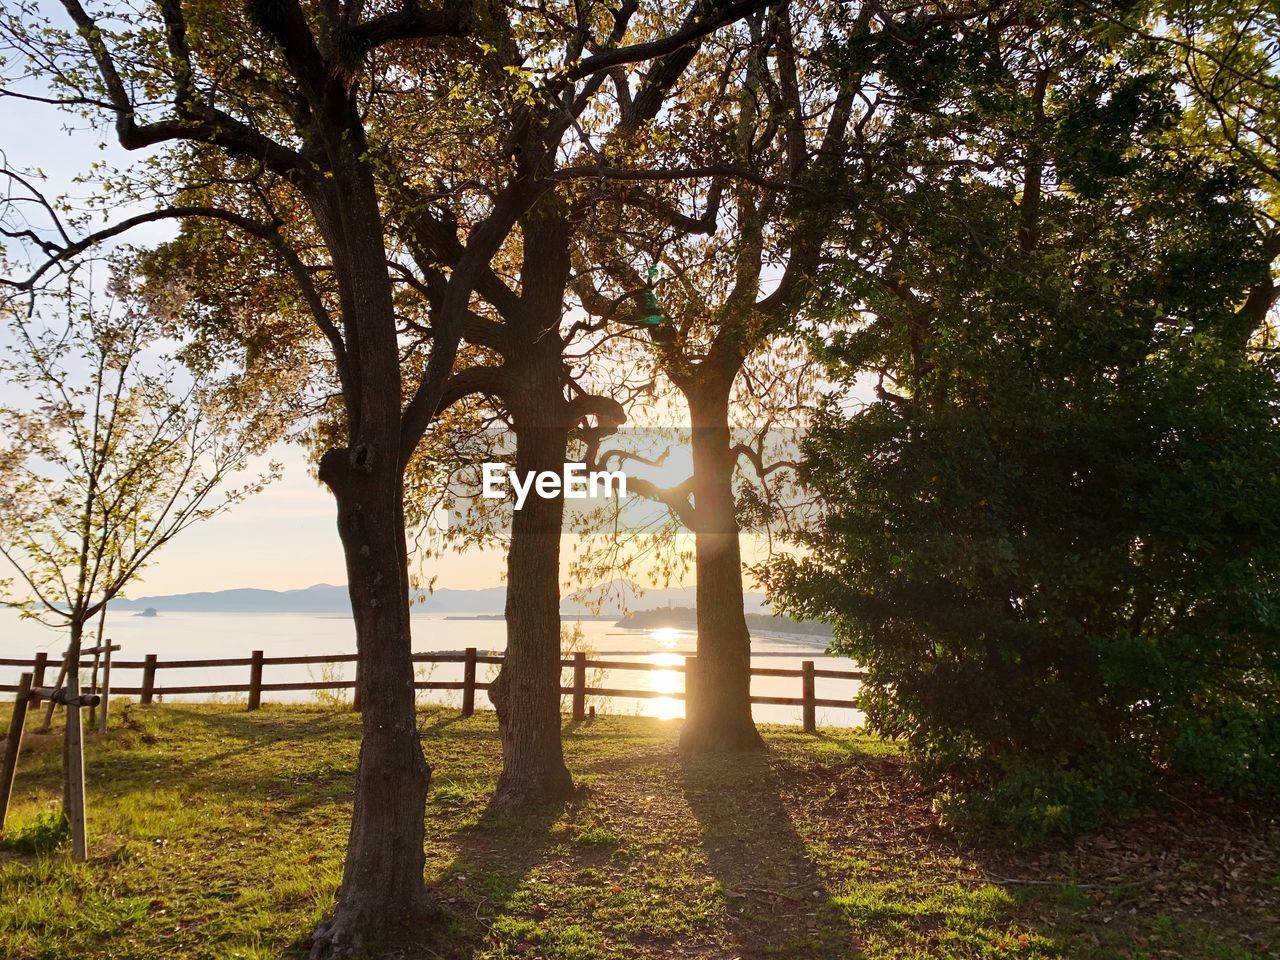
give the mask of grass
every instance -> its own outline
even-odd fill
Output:
[[[641,718],[607,717],[565,730],[568,759],[584,791],[571,804],[518,817],[491,816],[485,808],[501,762],[493,715],[464,719],[435,708],[420,714],[424,748],[435,770],[427,811],[428,881],[442,907],[440,923],[402,953],[407,957],[566,960],[606,958],[886,958],[1260,958],[1280,956],[1280,848],[1273,825],[1248,822],[1243,811],[1210,800],[1176,801],[1155,816],[1065,847],[1018,856],[961,847],[943,827],[891,746],[858,733],[827,731],[810,737],[790,728],[768,728],[765,758],[681,762],[674,725]],[[310,929],[331,909],[341,869],[360,727],[354,715],[318,707],[267,707],[253,715],[231,705],[120,707],[114,734],[88,741],[91,862],[73,866],[63,846],[47,851],[58,791],[56,740],[28,735],[0,857],[0,958],[266,958],[300,954]]]

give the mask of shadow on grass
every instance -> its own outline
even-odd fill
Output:
[[[546,804],[520,813],[495,813],[487,808],[475,823],[457,832],[458,842],[453,860],[439,871],[432,891],[445,913],[444,922],[421,942],[425,956],[463,959],[505,941],[518,941],[536,937],[533,922],[515,920],[511,914],[538,916],[537,894],[526,889],[526,883],[546,857],[552,842],[552,829],[567,807],[566,803]]]
[[[331,803],[349,801],[355,774],[357,736],[348,736],[343,720],[322,713],[293,716],[287,726],[280,723],[280,715],[215,712],[186,706],[166,705],[162,724],[149,723],[145,711],[134,710],[121,716],[106,739],[93,732],[86,739],[86,778],[91,805],[141,801],[173,791],[255,796],[273,804],[278,816],[300,815]],[[61,783],[61,731],[56,728],[54,734],[26,738],[19,787],[24,793],[53,796]],[[351,757],[338,757],[332,746],[345,740],[351,744]],[[310,744],[324,744],[324,750],[310,749]]]
[[[196,777],[207,777],[223,788],[284,786],[315,763],[334,768],[335,775],[354,774],[355,753],[359,748],[360,728],[342,714],[310,713],[290,717],[287,725],[281,723],[282,714],[238,712],[211,712],[169,704],[165,709],[169,719],[217,738],[213,744],[208,740],[192,744],[192,755],[179,757],[180,762],[154,772],[153,784],[181,785]],[[145,751],[134,756],[124,753],[112,756],[111,763],[127,769],[129,763],[145,767],[154,761]],[[171,725],[156,735],[156,743],[165,738],[180,751],[185,728]],[[353,753],[344,770],[334,766],[333,747],[346,742]],[[295,756],[286,757],[287,765],[281,767],[275,748],[298,748]],[[307,754],[306,744],[323,744],[323,753]]]
[[[450,731],[449,728],[466,719],[460,713],[455,714],[443,714],[433,717],[429,723],[419,723],[419,734],[422,739],[443,737],[447,733],[451,736],[458,731]]]
[[[832,904],[818,871],[781,798],[779,785],[765,755],[727,755],[681,758],[684,795],[701,828],[703,846],[709,869],[721,886],[725,899],[725,926],[735,940],[742,960],[765,957],[820,958],[831,960],[860,957],[852,929]]]

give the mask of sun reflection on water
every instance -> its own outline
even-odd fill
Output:
[[[675,628],[665,627],[660,628],[656,628],[650,631],[650,637],[661,647],[665,649],[674,649],[679,639],[681,631]]]
[[[683,677],[681,672],[673,669],[658,669],[647,672],[649,688],[659,693],[673,695],[683,692]],[[684,716],[684,702],[674,696],[664,696],[651,699],[646,703],[645,714],[661,719],[678,719]],[[675,667],[682,665],[684,657],[679,654],[668,652],[650,653],[646,659],[657,667]],[[667,647],[674,647],[679,631],[663,628],[653,631],[655,640]],[[669,642],[665,642],[657,634],[671,634]]]

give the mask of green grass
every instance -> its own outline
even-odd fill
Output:
[[[488,815],[485,805],[501,764],[493,715],[464,719],[436,708],[421,714],[424,748],[435,771],[427,809],[427,880],[442,907],[440,922],[403,956],[559,960],[610,958],[895,958],[1260,958],[1277,956],[1280,855],[1271,826],[1242,826],[1229,810],[1169,811],[1108,835],[1039,854],[1004,854],[959,847],[890,745],[856,733],[769,728],[767,757],[681,762],[673,723],[610,716],[566,729],[566,754],[583,791],[573,803],[516,817]],[[91,862],[73,866],[56,823],[59,747],[52,737],[28,736],[0,856],[0,958],[261,958],[297,955],[317,922],[331,909],[341,870],[359,731],[357,716],[323,707],[267,707],[253,715],[231,705],[122,706],[112,735],[88,740]]]
[[[0,836],[0,850],[33,855],[47,853],[57,848],[69,839],[71,831],[69,822],[61,812],[46,811],[39,814],[29,822]]]

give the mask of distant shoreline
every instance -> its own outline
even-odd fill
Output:
[[[452,621],[505,621],[505,613],[483,613],[481,614],[450,614],[442,615],[441,619]],[[571,621],[612,622],[618,619],[613,615],[597,615],[566,613],[561,613],[561,621]]]
[[[286,614],[324,616],[344,616],[350,613],[350,596],[346,585],[318,584],[302,589],[278,590],[250,588],[119,598],[110,603],[110,611],[132,613],[154,608],[159,615],[189,613]],[[642,607],[685,608],[694,605],[696,590],[692,587],[644,588],[626,580],[615,580],[568,594],[561,599],[561,615],[566,618],[614,620]],[[498,586],[474,589],[416,589],[411,596],[411,615],[429,614],[478,619],[499,619],[506,608],[506,587]],[[756,616],[767,610],[766,598],[759,592],[747,592],[744,597],[747,614]]]
[[[772,635],[787,639],[798,639],[812,642],[829,641],[833,635],[831,625],[820,621],[798,621],[788,617],[765,614],[747,613],[745,617],[747,627],[754,635]],[[685,607],[668,607],[630,612],[616,622],[617,626],[630,629],[673,629],[696,630],[697,618],[696,609]]]

